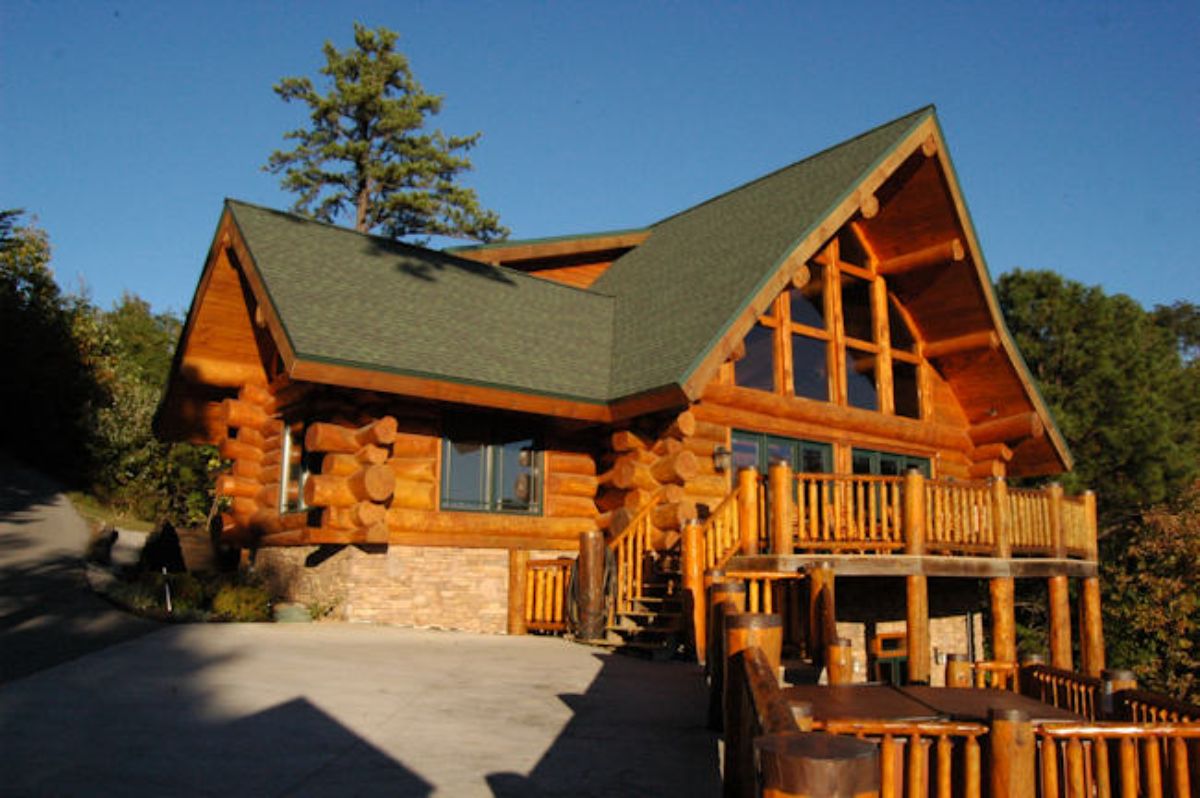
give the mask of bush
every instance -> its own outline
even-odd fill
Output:
[[[212,610],[219,617],[225,620],[239,622],[256,622],[270,620],[270,594],[266,589],[258,585],[238,584],[224,584],[217,591],[212,600]]]

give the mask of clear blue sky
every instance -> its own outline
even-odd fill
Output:
[[[129,289],[162,309],[187,310],[225,196],[283,208],[292,201],[260,167],[304,113],[276,98],[270,86],[284,75],[316,75],[323,41],[349,47],[353,20],[394,28],[424,87],[448,98],[435,124],[449,133],[485,132],[468,182],[519,238],[644,225],[930,102],[935,102],[993,277],[1013,267],[1046,268],[1149,304],[1200,298],[1200,2],[913,3],[389,2],[4,2],[0,2],[0,207],[25,207],[52,236],[56,275],[70,289],[83,282],[105,307]]]

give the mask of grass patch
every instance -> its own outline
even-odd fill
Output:
[[[97,525],[108,524],[131,531],[150,532],[154,530],[154,524],[125,513],[120,512],[102,503],[96,497],[77,491],[67,492],[68,498],[78,513],[89,521]]]

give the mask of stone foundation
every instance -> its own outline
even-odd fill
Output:
[[[329,617],[340,620],[493,633],[505,633],[507,613],[508,550],[438,547],[379,546],[274,547],[257,551],[253,567],[264,576],[274,593],[285,600],[330,610]]]

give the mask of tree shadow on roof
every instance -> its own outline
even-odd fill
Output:
[[[527,798],[539,796],[648,796],[696,798],[721,794],[716,735],[706,727],[707,694],[701,670],[692,663],[647,661],[614,654],[597,655],[604,665],[584,694],[562,694],[558,697],[572,710],[572,718],[527,776],[509,772],[488,774],[487,782],[496,798]]]

